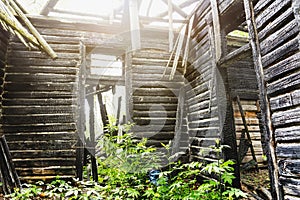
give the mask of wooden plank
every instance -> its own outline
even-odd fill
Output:
[[[282,158],[295,159],[299,159],[300,157],[300,148],[298,144],[296,143],[279,143],[277,146],[276,151],[278,158]]]
[[[269,22],[271,18],[277,14],[278,12],[291,4],[291,0],[274,0],[271,5],[257,16],[256,21],[257,25],[257,29],[260,29]]]
[[[282,176],[297,178],[300,176],[299,170],[296,170],[300,168],[300,160],[293,160],[289,159],[287,160],[279,160],[279,174]]]
[[[51,11],[57,3],[59,0],[48,0],[47,2],[42,9],[40,13],[41,15],[45,15],[47,16]]]
[[[271,33],[275,30],[276,30],[283,25],[286,24],[287,20],[289,19],[293,12],[292,8],[288,8],[287,10],[278,17],[271,22],[266,25],[258,34],[259,39],[262,40]]]
[[[267,37],[266,39],[261,41],[260,46],[261,52],[263,56],[279,46],[285,43],[291,38],[298,34],[300,29],[296,20],[292,20],[280,29],[276,31],[272,34]]]
[[[46,124],[49,123],[61,123],[59,122],[66,123],[70,123],[74,121],[74,117],[75,118],[73,113],[69,114],[54,114],[50,115],[42,114],[38,115],[36,114],[32,115],[26,114],[28,115],[3,115],[1,119],[1,122],[7,125],[24,125],[28,124],[32,125],[42,123]]]
[[[279,77],[284,75],[285,74],[289,73],[289,72],[294,70],[300,68],[300,54],[299,52],[291,55],[285,59],[282,59],[282,60],[266,69],[265,70],[265,77],[266,81],[270,82],[274,80],[277,80]]]
[[[220,21],[219,17],[219,13],[217,0],[210,0],[211,4],[212,15],[213,19],[213,33],[215,45],[215,49],[216,61],[218,62],[220,60],[222,53],[221,33]]]
[[[5,135],[8,141],[23,141],[28,140],[35,141],[33,140],[40,141],[59,140],[75,140],[76,138],[76,134],[73,132],[30,132],[26,133],[10,133]],[[21,154],[23,151],[24,150],[21,150]],[[32,150],[27,150],[30,151]]]
[[[299,81],[300,74],[298,74],[297,72],[283,78],[273,82],[267,85],[268,91],[268,95],[273,96],[277,94],[283,93],[283,92],[294,89],[295,88],[300,85],[300,79]]]
[[[141,49],[141,39],[139,21],[139,12],[138,1],[136,0],[129,0],[129,7],[130,25],[131,43],[131,48],[133,51],[136,50]]]
[[[297,200],[300,195],[300,180],[297,178],[281,177],[280,181],[281,181],[283,187],[283,191],[286,197],[286,195],[288,195],[295,196],[289,199],[293,200]]]
[[[295,109],[291,109],[284,111],[275,112],[272,116],[272,121],[275,127],[277,126],[281,126],[285,125],[299,122],[300,118],[300,109],[298,108],[293,108]]]
[[[263,56],[262,61],[263,65],[267,67],[268,66],[276,61],[279,61],[279,58],[283,58],[287,55],[289,55],[295,52],[295,54],[298,50],[298,46],[299,46],[297,38],[294,38],[273,51]]]
[[[299,127],[295,126],[290,126],[292,127],[282,128],[277,128],[275,131],[276,141],[281,142],[289,142],[298,141],[300,137],[299,131]]]

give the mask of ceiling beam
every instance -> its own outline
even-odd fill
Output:
[[[58,2],[60,0],[48,0],[47,2],[41,11],[40,14],[43,15],[47,16],[49,13],[50,12],[51,12],[54,7]]]
[[[181,4],[178,6],[180,9],[181,7],[181,9],[186,7],[200,0],[187,0],[185,1]],[[168,15],[168,11],[165,11],[155,16],[156,17],[164,17]]]
[[[173,3],[172,4],[174,11],[175,11],[184,18],[186,18],[188,16],[180,7]],[[167,5],[168,5],[168,0],[161,0]]]

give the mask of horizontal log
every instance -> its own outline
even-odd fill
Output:
[[[144,81],[146,82],[155,81],[163,79],[163,80],[167,80],[169,79],[169,75],[167,73],[164,77],[162,73],[157,74],[153,73],[154,74],[142,74],[142,72],[138,72],[140,73],[133,73],[132,76],[132,80],[135,81]],[[177,82],[183,82],[183,78],[182,74],[178,73],[175,73],[175,75],[172,81]]]
[[[42,66],[22,66],[21,64],[19,65],[7,65],[5,69],[6,72],[9,73],[18,73],[21,71],[25,73],[31,73],[29,74],[40,73],[59,74],[68,74],[77,75],[79,70],[79,68],[77,67],[64,67]]]
[[[24,168],[26,167],[20,168],[16,168],[17,171],[19,176],[24,177],[28,177],[29,175],[29,179],[26,180],[32,180],[32,178],[37,178],[35,179],[41,178],[43,178],[39,176],[45,176],[44,178],[47,176],[52,175],[50,176],[55,176],[59,175],[60,177],[62,176],[71,175],[75,176],[76,172],[76,171],[75,167],[69,166],[51,166],[47,167],[40,167]]]
[[[299,52],[295,54],[293,54],[287,58],[282,60],[266,69],[265,70],[265,77],[266,81],[270,82],[277,79],[292,71],[300,68],[300,54]]]
[[[135,103],[133,106],[133,110],[142,111],[146,111],[150,110],[155,111],[160,111],[162,109],[168,111],[172,111],[177,109],[177,104],[168,104],[170,103],[162,104],[164,103],[160,104],[157,104],[153,105],[152,103],[146,104],[142,103],[144,104],[139,104]]]
[[[38,158],[36,159],[51,158],[71,158],[76,156],[76,151],[74,150],[69,149],[67,150],[15,150],[11,151],[11,152],[13,159],[23,159],[21,158],[31,159]],[[40,141],[36,141],[37,143]]]
[[[155,111],[149,110],[148,112],[146,111],[137,111],[133,110],[133,117],[149,117],[153,118],[158,117],[164,117],[168,118],[166,117],[175,118],[176,116],[176,110],[174,111],[163,111],[165,110]]]
[[[258,36],[260,40],[263,40],[265,37],[273,32],[275,31],[273,30],[278,30],[278,26],[279,27],[283,25],[287,23],[285,22],[292,17],[293,11],[291,7],[290,7],[283,13],[278,17],[271,22],[266,25],[260,32],[259,30]]]
[[[4,97],[2,104],[4,106],[62,106],[66,105],[69,106],[73,105],[77,105],[77,99],[75,98],[69,98],[63,99],[65,98],[47,99],[49,98],[43,99],[27,99],[23,98],[15,99],[5,99]]]
[[[174,82],[162,80],[160,81],[154,81],[148,82],[146,85],[145,83],[141,81],[137,82],[134,82],[132,87],[135,88],[146,87],[144,86],[155,88],[159,88],[163,87],[165,88],[169,88],[170,90],[175,89],[181,88],[183,85],[183,83],[179,82]]]
[[[273,96],[288,92],[290,90],[292,90],[298,87],[300,83],[300,78],[299,80],[300,74],[296,72],[294,73],[289,75],[284,77],[284,78],[277,80],[267,85],[267,91],[268,95]]]
[[[30,58],[25,59],[23,58],[8,58],[7,62],[11,65],[30,66],[45,66],[60,67],[58,66],[65,67],[75,67],[79,65],[79,61],[78,60],[60,59],[53,60],[51,59]]]
[[[300,160],[279,160],[278,162],[279,170],[279,174],[282,176],[290,177],[299,178],[300,174],[299,170],[298,170],[300,167]]]
[[[179,90],[177,89],[173,89],[171,90],[167,88],[156,88],[146,87],[147,86],[143,87],[137,88],[133,90],[133,95],[136,96],[153,96],[151,95],[158,96],[178,96]]]
[[[275,129],[275,138],[277,142],[292,142],[300,140],[300,128],[297,126],[290,126],[292,127],[283,128],[279,128]]]
[[[33,83],[5,83],[4,86],[5,90],[10,91],[36,91],[34,92],[41,91],[62,91],[73,92],[77,90],[78,88],[78,84],[72,83],[37,83],[31,82]]]
[[[24,99],[34,99],[53,98],[59,98],[72,99],[73,97],[74,101],[78,96],[77,95],[78,91],[76,90],[72,93],[69,91],[44,91],[40,90],[42,91],[29,91],[31,92],[25,91],[4,91],[3,95],[2,95],[4,99],[12,102],[14,98],[15,99],[18,99],[22,101]],[[20,103],[16,102],[17,105],[20,105],[18,104]],[[33,102],[33,103],[37,104],[34,102]]]
[[[300,29],[296,20],[292,20],[280,29],[275,32],[267,37],[266,39],[261,41],[260,43],[260,47],[262,55],[262,56],[268,53],[279,46],[287,42],[290,38],[295,37],[296,34],[298,34]]]
[[[288,6],[292,5],[291,4],[291,0],[274,0],[270,6],[269,6],[258,15],[257,14],[256,21],[257,27],[258,29],[262,29],[264,26],[265,25],[280,11]]]
[[[295,38],[282,45],[276,49],[270,52],[262,57],[262,61],[264,68],[266,68],[270,65],[274,63],[275,61],[279,61],[283,60],[286,56],[290,55],[295,52],[299,50],[298,38]]]
[[[300,180],[298,179],[287,177],[280,177],[280,179],[279,179],[282,185],[284,194],[286,195],[297,196],[294,198],[290,198],[293,199],[293,200],[300,196]]]
[[[9,125],[3,124],[2,127],[3,130],[6,134],[20,132],[52,132],[71,131],[75,132],[77,130],[76,125],[75,123],[63,124],[65,123],[61,123],[57,124],[50,124],[32,125],[17,125],[19,126],[13,125]]]
[[[11,73],[6,73],[5,80],[7,82],[12,82],[16,83],[21,82],[25,83],[32,82],[32,83],[37,82],[43,83],[50,82],[56,83],[57,82],[64,83],[77,82],[77,78],[79,78],[75,75],[71,75],[57,74],[45,74],[47,73],[41,74],[32,74],[22,73],[18,72],[20,73],[16,73],[10,74]]]
[[[134,117],[134,119],[133,120],[136,125],[143,126],[150,125],[148,124],[155,125],[174,125],[176,121],[176,119],[174,118],[162,118],[164,119],[158,118],[148,118],[142,117],[144,118],[140,117]]]
[[[76,140],[77,138],[76,134],[73,132],[29,132],[27,133],[10,133],[5,135],[7,141],[24,141],[28,140],[36,141],[40,141],[59,140]]]
[[[14,58],[40,58],[49,59],[48,54],[44,53],[46,52],[38,51],[26,51],[18,50],[20,51],[14,50],[10,50],[7,52],[9,57]],[[80,54],[78,53],[70,53],[60,52],[62,53],[57,53],[58,59],[72,59],[79,60],[80,58]]]
[[[290,93],[287,93],[285,94],[271,98],[270,99],[270,104],[272,111],[276,111],[278,110],[287,108],[293,106],[292,98]]]
[[[62,106],[54,105],[56,106],[51,106],[45,105],[47,106],[42,106],[38,105],[40,106],[14,106],[8,107],[6,106],[2,107],[2,114],[5,115],[18,115],[37,114],[58,114],[69,113],[73,113],[75,114],[78,109],[78,107],[72,106]]]
[[[35,159],[14,159],[13,161],[16,168],[23,167],[39,167],[58,166],[75,166],[76,160],[75,162],[75,158],[63,158],[59,159],[51,158],[47,159],[37,158]]]
[[[26,114],[28,115],[3,115],[0,121],[6,125],[33,125],[38,124],[57,123],[71,123],[75,121],[75,118],[74,113],[68,114],[70,113],[62,114],[50,114],[52,115],[45,114],[41,114],[37,115],[37,114],[32,115]]]
[[[59,150],[74,150],[76,146],[77,140],[62,140],[42,141],[30,141],[27,140],[23,141],[8,141],[8,145],[11,151],[18,150],[23,150],[25,151],[29,149],[32,150],[50,150],[54,151]]]
[[[295,143],[279,143],[277,146],[276,151],[278,158],[282,158],[295,159],[299,159],[300,157],[300,149],[299,144]]]
[[[137,125],[132,128],[133,132],[145,132],[146,129],[148,133],[149,132],[167,132],[174,131],[175,127],[175,125],[169,125],[163,124],[160,126],[156,125],[158,124],[154,124],[150,123],[149,125],[140,125],[136,123]],[[160,120],[164,121],[163,119]]]

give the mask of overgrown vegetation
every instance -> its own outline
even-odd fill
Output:
[[[67,181],[58,178],[49,183],[39,182],[33,185],[23,184],[22,190],[16,189],[14,193],[8,196],[8,198],[15,199],[66,199],[75,200],[86,199],[133,199],[174,200],[184,199],[188,200],[193,199],[236,199],[242,197],[247,197],[245,193],[238,189],[231,187],[234,178],[233,171],[233,161],[225,161],[221,159],[215,162],[210,163],[194,162],[189,163],[173,162],[169,162],[165,170],[161,170],[162,159],[164,155],[151,146],[147,146],[147,139],[137,140],[133,136],[129,131],[132,126],[131,124],[123,125],[124,134],[119,136],[111,136],[113,132],[115,134],[119,127],[110,124],[106,127],[109,132],[101,138],[99,145],[103,153],[98,159],[98,172],[99,180],[97,183],[92,181],[77,181],[79,180]],[[218,155],[222,150],[222,146],[218,145],[212,148]],[[158,170],[157,176],[152,176],[150,181],[149,172],[154,169]],[[201,175],[214,178],[202,181]],[[170,148],[170,144],[164,146],[167,152]]]

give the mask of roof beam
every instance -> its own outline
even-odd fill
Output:
[[[197,1],[198,0],[188,0],[188,2],[185,2],[183,3],[178,6],[176,4],[172,3],[173,9],[184,18],[187,18],[188,15],[181,9],[183,8],[190,4],[191,3],[193,3]],[[165,11],[155,17],[164,17],[168,15],[168,11]],[[168,5],[168,0],[161,0],[167,5]]]
[[[47,2],[41,11],[40,14],[43,15],[47,16],[49,13],[50,12],[51,12],[54,7],[58,2],[60,0],[48,0]]]

